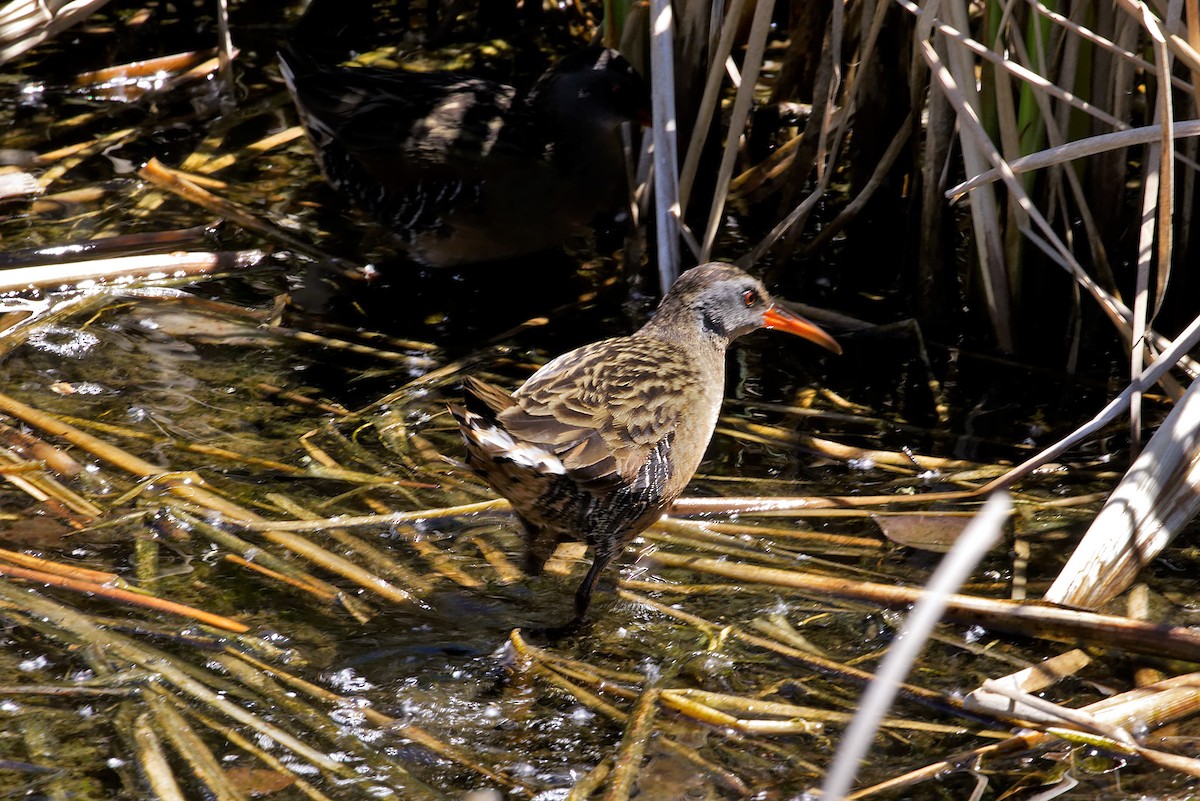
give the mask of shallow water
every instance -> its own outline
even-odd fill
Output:
[[[386,240],[371,224],[346,217],[319,178],[301,139],[258,155],[245,146],[294,122],[267,56],[282,20],[242,18],[243,72],[236,115],[219,117],[210,84],[127,107],[69,92],[20,93],[19,82],[59,73],[62,52],[45,51],[7,68],[14,89],[0,108],[0,146],[43,152],[130,124],[146,125],[115,149],[84,158],[50,190],[98,189],[94,196],[6,205],[0,231],[6,250],[210,224],[213,216],[126,173],[120,155],[151,154],[176,165],[189,153],[239,154],[215,192],[290,226],[339,258],[377,263],[383,275],[368,286],[335,280],[283,248],[249,272],[155,284],[187,293],[148,297],[125,288],[46,295],[32,317],[4,332],[5,393],[135,455],[157,469],[150,479],[77,446],[68,449],[83,469],[63,475],[64,492],[10,482],[0,490],[0,546],[115,574],[135,588],[243,622],[250,632],[241,639],[174,616],[56,589],[41,591],[102,627],[93,637],[70,618],[20,607],[24,585],[5,581],[0,717],[6,718],[0,787],[38,797],[154,798],[142,776],[155,736],[190,798],[214,781],[186,762],[187,742],[172,740],[178,709],[217,758],[216,770],[242,787],[282,798],[305,797],[296,774],[330,797],[461,798],[468,789],[497,788],[518,797],[571,785],[619,752],[627,715],[646,686],[699,690],[852,713],[862,684],[804,663],[794,648],[870,670],[894,635],[898,612],[664,565],[652,553],[691,554],[882,582],[921,585],[938,557],[887,543],[869,516],[715,515],[690,528],[648,532],[619,571],[627,595],[601,594],[589,630],[553,642],[538,632],[565,620],[585,563],[568,559],[544,577],[520,576],[520,540],[503,510],[295,532],[350,564],[317,566],[290,540],[251,528],[185,492],[197,485],[274,522],[435,509],[487,500],[491,493],[452,462],[462,451],[444,408],[462,373],[484,372],[512,386],[549,356],[583,342],[627,331],[642,319],[650,302],[627,286],[620,266],[573,243],[568,254],[458,273],[423,273],[388,262]],[[847,353],[837,360],[804,343],[762,333],[741,340],[730,357],[727,416],[688,495],[899,495],[957,487],[954,469],[930,468],[933,457],[1010,464],[1058,438],[1107,399],[1107,371],[1076,379],[921,340],[904,325],[839,336]],[[836,721],[803,733],[742,733],[661,706],[635,791],[639,799],[790,798],[818,782],[844,724]],[[1018,572],[1036,596],[1096,509],[1096,502],[1052,508],[1032,500],[1083,496],[1112,485],[1123,443],[1105,440],[1076,452],[1067,466],[1022,484],[1026,499],[1013,527],[1033,548],[1026,570],[999,550],[977,572],[970,591],[1005,598]],[[951,697],[1066,647],[946,624],[909,681]],[[950,727],[932,732],[893,727],[881,735],[862,780],[878,781],[985,742],[984,725],[913,701],[900,701],[894,717]],[[1065,745],[1057,753],[984,765],[998,788],[1061,770],[1108,798],[1183,788],[1173,776]],[[170,665],[341,764],[314,769],[298,752],[171,680],[148,679],[150,665]],[[1079,706],[1126,682],[1119,667],[1099,664],[1048,693]],[[896,465],[821,456],[805,436],[911,454]],[[1195,555],[1178,548],[1151,570],[1151,587],[1169,596]],[[960,797],[976,780],[965,770],[892,797]],[[77,34],[100,65],[135,57],[98,28]],[[265,247],[257,236],[227,225],[194,248]],[[292,769],[285,787],[271,788],[267,765],[237,734]],[[134,653],[103,634],[130,638],[146,651]],[[239,556],[276,574],[261,574],[229,557]],[[1176,606],[1173,619],[1186,624],[1194,611]],[[64,119],[75,113],[96,115],[68,128]],[[395,594],[364,586],[382,577]]]

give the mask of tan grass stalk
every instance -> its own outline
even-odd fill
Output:
[[[197,779],[216,801],[247,801],[247,796],[232,783],[216,757],[183,716],[162,696],[151,690],[143,690],[142,698],[155,722],[155,730],[163,733],[178,755],[189,767]]]
[[[498,548],[482,536],[474,536],[469,539],[479,550],[485,559],[495,572],[498,584],[505,585],[521,581],[524,577],[524,573]]]
[[[128,586],[125,581],[116,574],[72,565],[67,565],[27,554],[0,548],[0,559],[21,567],[46,573],[109,586],[123,588]]]
[[[1012,326],[1011,300],[1003,246],[997,221],[1001,219],[1000,207],[993,191],[972,192],[970,210],[979,267],[990,320],[1000,349],[1010,352],[1015,350],[1016,342]],[[959,137],[963,160],[967,174],[976,174],[983,171],[988,164],[1004,160],[981,129],[972,127],[966,119],[978,123],[979,99],[976,88],[975,65],[968,48],[948,47],[947,66],[943,67],[929,42],[921,42],[927,61],[935,76],[941,77],[939,88],[949,96],[959,115]],[[966,0],[947,0],[942,5],[944,11],[960,30],[968,30]]]
[[[700,262],[710,261],[717,232],[720,226],[736,156],[749,114],[760,69],[775,0],[757,0],[742,68],[742,81],[737,92],[727,131],[725,144],[706,226],[701,243]]]
[[[570,681],[553,670],[535,662],[529,668],[534,674],[556,688],[565,692],[585,707],[598,712],[620,724],[627,724],[630,715],[606,701],[598,695]],[[734,773],[703,758],[694,750],[666,737],[661,737],[658,744],[673,755],[686,759],[700,769],[707,771],[718,778],[726,787],[736,792],[744,794],[750,790],[743,780]]]
[[[1022,635],[1069,642],[1081,640],[1140,653],[1149,653],[1200,661],[1200,631],[1182,626],[1157,626],[1125,618],[1035,604],[954,594],[949,600],[946,617],[961,623],[974,624]],[[923,589],[825,577],[801,571],[755,566],[701,557],[691,557],[659,551],[648,557],[663,565],[694,570],[746,582],[755,582],[796,589],[812,595],[859,600],[895,609],[904,609],[917,602],[923,594]]]
[[[1085,706],[1080,709],[1107,724],[1128,728],[1152,729],[1196,713],[1200,708],[1200,674],[1192,673],[1171,678],[1146,687],[1132,690]],[[846,797],[851,801],[871,797],[883,792],[891,792],[942,776],[948,770],[955,770],[978,759],[1014,754],[1052,745],[1060,740],[1052,733],[1026,732],[1003,742],[961,752],[919,769],[875,785],[858,790]]]
[[[728,727],[747,734],[797,734],[818,735],[823,731],[823,723],[848,723],[852,718],[852,713],[787,703],[766,701],[757,698],[687,688],[662,690],[662,700],[665,705],[712,726]],[[972,733],[993,738],[1007,738],[1008,732],[981,732],[959,725],[941,724],[918,720],[887,718],[882,725],[886,728],[946,734]]]
[[[8,61],[76,24],[106,4],[109,0],[58,0],[52,3],[41,0],[13,0],[0,9],[0,57],[0,65]]]
[[[348,269],[355,269],[357,265],[352,265],[344,260],[336,260],[314,246],[282,228],[258,216],[239,205],[206,191],[181,173],[167,167],[153,157],[137,172],[140,177],[224,218],[234,221],[240,226],[284,247],[311,258],[324,262],[340,262]]]
[[[685,218],[695,177],[717,105],[720,90],[726,70],[726,63],[732,51],[734,37],[741,21],[744,0],[730,0],[728,7],[725,11],[719,40],[709,56],[709,68],[703,93],[691,133],[679,179],[680,217]]]
[[[1192,520],[1200,509],[1200,465],[1197,460],[1200,438],[1200,383],[1194,382],[1152,438],[1144,451],[1131,466],[1087,531],[1045,596],[1045,600],[1074,607],[1097,608],[1127,588],[1143,568],[1165,548],[1182,527]]]
[[[676,117],[673,8],[668,0],[650,0],[650,53],[652,92],[651,96],[653,123],[652,129],[657,258],[661,293],[666,293],[678,274],[680,265],[679,246],[680,203],[679,199],[677,139],[678,126]]]
[[[40,155],[38,159],[39,163],[53,164],[38,177],[38,181],[43,190],[47,190],[65,174],[88,158],[107,149],[132,138],[136,133],[135,129],[129,128],[111,132],[92,140]]]
[[[532,795],[532,786],[520,778],[511,777],[493,770],[462,749],[435,737],[416,725],[405,723],[365,706],[362,711],[366,719],[373,725],[386,728],[423,746],[433,752],[503,785],[515,788],[527,795]],[[243,661],[253,669],[273,677],[282,684],[286,685],[324,703],[342,707],[351,701],[347,698],[281,669],[276,665],[261,661],[243,653],[232,653],[231,656]]]
[[[724,623],[718,624],[670,605],[660,603],[646,596],[619,588],[618,595],[624,599],[649,607],[668,617],[681,621],[711,635],[721,634],[749,645],[776,653],[813,670],[865,684],[874,678],[872,673],[789,645],[774,638],[755,635]],[[953,710],[961,709],[961,703],[955,699],[916,685],[905,684],[900,688],[903,697],[942,709]],[[991,716],[998,720],[1004,721],[1003,716]]]
[[[950,40],[959,43],[969,54],[977,56],[993,65],[998,70],[1004,70],[1033,88],[1043,92],[1117,129],[1127,128],[1128,124],[1118,117],[1105,111],[1065,90],[1028,68],[991,50],[981,43],[961,32],[970,28],[960,22],[950,25],[934,19],[933,28]],[[899,5],[912,13],[924,15],[923,11],[915,4],[904,0],[896,0]]]
[[[325,534],[364,559],[380,575],[397,580],[404,585],[406,591],[418,597],[432,590],[432,583],[393,559],[383,550],[362,539],[342,529],[334,528],[324,530]],[[301,517],[317,517],[313,513],[291,500],[277,493],[273,493],[268,496],[276,505],[294,515]]]
[[[1032,202],[1007,164],[991,146],[977,116],[960,91],[954,79],[942,64],[939,56],[927,42],[921,42],[921,51],[947,95],[958,111],[961,129],[984,148],[994,166],[999,170],[1010,193],[1015,195],[1036,231],[1024,226],[1023,231],[1033,244],[1072,275],[1078,283],[1092,295],[1122,337],[1129,341],[1131,312],[1127,307],[1098,284],[1085,272],[1045,218]]]
[[[334,601],[338,596],[337,592],[327,591],[302,580],[268,568],[263,565],[251,562],[236,554],[226,554],[223,558],[227,561],[260,574],[266,577],[291,586],[315,596],[323,601],[330,602]]]
[[[644,758],[648,741],[653,732],[653,726],[659,702],[660,688],[648,685],[643,691],[634,706],[624,732],[620,746],[614,760],[614,769],[606,792],[603,801],[628,801]]]
[[[603,760],[593,769],[587,773],[584,777],[574,784],[566,797],[566,801],[585,801],[591,797],[607,779],[613,768],[613,759],[609,757]]]
[[[191,618],[202,623],[237,633],[249,632],[249,627],[235,620],[172,601],[144,594],[83,580],[25,568],[0,564],[0,575],[42,584],[132,605]]]
[[[51,510],[57,512],[69,525],[78,528],[103,514],[103,509],[67,487],[53,477],[45,474],[44,471],[29,471],[24,469],[27,463],[15,458],[11,452],[6,449],[0,449],[0,474],[8,482],[39,502],[47,503]]]
[[[150,713],[144,712],[134,718],[131,732],[138,764],[157,801],[187,801],[178,784],[162,743],[150,722]]]
[[[1065,178],[1071,190],[1076,209],[1062,208],[1064,218],[1076,212],[1083,222],[1087,236],[1087,242],[1098,274],[1108,289],[1118,298],[1117,284],[1103,246],[1104,240],[1097,227],[1090,209],[1088,198],[1077,170],[1071,168],[1054,171],[1051,175],[1054,185],[1049,193],[1053,197],[1061,191],[1060,182]],[[1057,147],[1066,144],[1065,133],[1068,129],[1070,114],[1069,104],[1060,104],[1058,117],[1054,114],[1047,95],[1040,92],[1033,92],[1032,96],[1039,109],[1041,122],[1045,127],[1047,140],[1051,146]],[[1065,56],[1061,59],[1066,70],[1059,80],[1065,82],[1069,79],[1065,72],[1072,72],[1076,64]],[[1020,53],[1024,55],[1024,48],[1018,31],[1014,29],[1014,44]],[[1042,54],[1043,63],[1047,63],[1047,56]],[[1021,155],[1017,151],[1014,156]]]
[[[1150,73],[1155,71],[1154,65],[1137,54],[1088,28],[1079,24],[1040,2],[1030,2],[1031,7],[1040,14],[1073,33],[1080,38],[1090,42],[1101,48],[1110,52],[1140,69]],[[1196,87],[1181,78],[1172,76],[1171,81],[1176,88],[1189,92],[1194,92]],[[1189,4],[1194,0],[1186,0]],[[1197,43],[1192,43],[1194,49]]]
[[[205,486],[203,480],[194,475],[165,474],[155,465],[7,396],[0,394],[0,409],[67,441],[135,475],[151,480],[175,496],[192,501],[224,515],[231,521],[246,526],[269,522],[252,511],[225,499]],[[264,538],[301,555],[393,602],[411,601],[411,595],[369,572],[311,542],[282,530],[273,530],[267,525],[262,531]]]
[[[461,506],[435,508],[406,512],[397,512],[385,514],[350,516],[339,516],[317,520],[270,521],[266,520],[239,522],[239,525],[249,530],[308,531],[340,526],[346,527],[390,525],[441,520],[487,512],[506,511],[510,508],[506,500],[490,500]]]
[[[1173,204],[1175,191],[1174,166],[1173,108],[1170,83],[1171,61],[1162,31],[1148,9],[1144,9],[1143,22],[1155,47],[1158,94],[1154,115],[1162,130],[1162,140],[1149,148],[1143,187],[1143,215],[1138,252],[1138,265],[1132,337],[1134,346],[1131,350],[1131,378],[1135,379],[1142,372],[1145,349],[1143,341],[1152,311],[1161,307],[1171,270]],[[1141,396],[1136,390],[1131,398],[1131,418],[1130,423],[1131,449],[1136,454],[1140,447],[1141,425]],[[1157,289],[1152,303],[1149,297],[1149,278],[1151,254],[1155,252],[1154,246],[1157,227]]]
[[[853,719],[843,737],[821,787],[822,797],[840,800],[851,787],[861,762],[867,755],[877,730],[938,620],[950,605],[953,595],[1001,535],[1012,505],[1008,493],[1000,492],[990,497],[933,573],[925,590],[906,616],[902,628],[878,667],[876,676],[861,698]]]
[[[1001,696],[990,689],[996,685],[1002,685],[1024,693],[1036,692],[1059,682],[1064,678],[1074,675],[1092,662],[1091,657],[1081,650],[1073,649],[1048,658],[1032,666],[988,682],[987,686],[978,688],[968,693],[964,700],[964,707],[990,713],[997,713],[1018,716],[1028,720],[1045,722],[1040,713],[1031,708],[1027,709],[1019,703],[1015,704],[1006,696]]]
[[[156,280],[202,275],[231,270],[244,270],[259,264],[265,254],[260,250],[240,250],[220,253],[160,253],[141,256],[119,256],[115,258],[20,267],[0,272],[0,292],[24,292],[35,289],[58,290],[66,288],[89,288],[96,282],[126,282],[133,279]]]
[[[237,729],[220,723],[193,706],[182,709],[185,713],[199,722],[236,747],[255,757],[273,771],[289,778],[292,782],[292,786],[314,801],[335,801],[321,792],[296,772],[299,767],[293,763],[286,763],[245,737]],[[178,707],[182,702],[176,697],[164,694],[166,698]],[[163,693],[160,688],[158,692]]]

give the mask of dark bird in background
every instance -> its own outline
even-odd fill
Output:
[[[623,209],[628,197],[624,155],[618,129],[624,121],[648,121],[649,97],[644,81],[617,51],[600,47],[589,47],[561,59],[524,92],[508,85],[452,73],[422,73],[383,69],[321,66],[290,48],[279,54],[282,72],[326,179],[354,204],[369,211],[400,237],[412,258],[428,266],[450,266],[513,257],[555,247],[601,215]]]
[[[539,572],[560,541],[583,540],[593,549],[593,563],[575,596],[575,624],[583,621],[598,576],[632,539],[665,513],[694,475],[713,433],[725,391],[725,352],[735,338],[764,327],[804,337],[838,354],[842,348],[823,330],[775,302],[759,281],[730,264],[710,263],[684,273],[665,296],[652,319],[632,335],[595,342],[561,355],[540,369],[512,394],[472,377],[464,380],[465,404],[449,407],[467,444],[468,464],[511,504],[525,531],[528,571]]]

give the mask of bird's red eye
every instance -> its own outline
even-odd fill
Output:
[[[746,290],[742,296],[746,307],[751,308],[758,304],[760,301],[760,297],[757,291],[753,290]]]

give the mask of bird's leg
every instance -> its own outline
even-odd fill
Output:
[[[596,581],[615,555],[615,551],[609,550],[595,550],[592,565],[576,592],[575,597],[575,604],[576,614],[572,624],[579,624],[584,620],[590,603]]]

